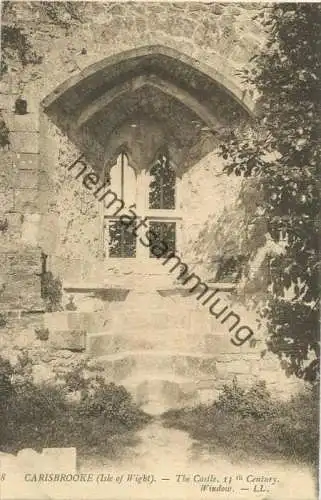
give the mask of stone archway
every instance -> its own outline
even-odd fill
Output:
[[[49,117],[88,158],[93,167],[101,168],[99,157],[95,163],[97,143],[104,152],[103,168],[111,167],[115,161],[115,154],[125,145],[133,163],[143,170],[151,166],[156,150],[166,143],[172,162],[179,166],[177,173],[181,180],[188,169],[215,149],[225,135],[235,127],[250,120],[253,113],[253,106],[236,86],[216,70],[172,49],[159,46],[152,46],[124,52],[96,63],[61,85],[42,102],[43,109]],[[197,401],[200,394],[215,387],[217,378],[216,361],[217,351],[208,333],[211,329],[210,317],[203,318],[204,313],[197,310],[195,304],[166,299],[157,291],[172,285],[172,278],[161,273],[140,271],[136,264],[126,273],[122,262],[120,272],[112,276],[114,264],[109,261],[103,290],[108,286],[114,300],[106,300],[108,308],[101,328],[89,335],[87,345],[88,354],[100,363],[107,377],[128,387],[138,401],[148,404],[157,392],[157,400],[162,401],[161,407],[180,405],[187,401]],[[112,292],[119,290],[120,283],[129,296],[121,302]],[[102,268],[104,263],[103,259],[94,263],[99,269],[99,280],[103,273]],[[85,286],[82,282],[79,288],[69,288],[74,292],[84,293]],[[199,332],[200,321],[204,321],[204,331]],[[97,280],[93,288],[94,294],[98,288]],[[126,328],[123,321],[124,314],[127,318]],[[89,267],[93,263],[88,256]],[[152,276],[149,282],[146,276]]]
[[[236,84],[216,69],[171,48],[157,45],[125,51],[102,60],[90,66],[62,84],[43,100],[42,105],[45,112],[60,129],[95,163],[95,151],[91,150],[90,143],[100,144],[107,150],[114,132],[130,120],[149,116],[155,121],[162,122],[175,146],[173,150],[180,150],[184,153],[177,159],[180,164],[194,162],[215,147],[218,138],[235,125],[250,120],[254,112],[254,105]],[[203,143],[206,137],[206,148],[195,152],[198,143]],[[110,162],[115,152],[111,150],[105,159]]]
[[[42,105],[46,109],[51,106],[67,92],[78,87],[81,82],[85,83],[90,87],[99,75],[105,75],[109,72],[111,68],[118,68],[119,73],[123,73],[124,69],[122,67],[129,63],[135,64],[140,60],[154,57],[169,61],[175,61],[180,64],[192,68],[212,80],[231,95],[243,107],[251,114],[254,113],[255,105],[253,101],[249,98],[236,82],[232,81],[228,75],[233,73],[229,67],[227,62],[225,62],[226,71],[219,70],[172,48],[159,45],[151,45],[121,52],[103,59],[100,61],[89,66],[76,75],[70,78],[61,84],[42,101]],[[220,67],[222,63],[217,63]]]

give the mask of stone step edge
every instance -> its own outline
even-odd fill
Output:
[[[156,331],[151,331],[151,333],[146,335],[140,329],[134,330],[136,329],[129,329],[119,333],[115,333],[114,331],[92,332],[86,332],[87,339],[94,337],[111,336],[118,337],[131,335],[135,335],[135,333],[140,333],[142,336],[142,340],[148,340],[149,336],[152,338],[154,337],[154,332]],[[226,337],[228,334],[225,332],[221,333],[219,332],[215,332],[195,333],[183,328],[175,328],[175,337],[179,333],[184,333],[184,335],[194,336],[198,336],[200,337],[205,335],[209,336],[210,335],[217,337]],[[171,328],[163,328],[164,331],[171,331]],[[156,329],[157,335],[161,329],[161,328],[157,331]]]
[[[165,372],[161,374],[153,374],[152,378],[147,378],[142,374],[137,375],[132,377],[128,377],[121,380],[121,385],[125,385],[125,383],[127,387],[135,386],[141,383],[147,382],[147,383],[156,381],[167,382],[171,382],[179,384],[187,384],[195,386],[195,389],[202,390],[202,387],[198,387],[206,382],[210,382],[217,383],[218,381],[217,377],[215,378],[194,378],[174,375],[172,372]]]
[[[96,356],[92,359],[97,362],[110,361],[114,361],[119,360],[125,358],[138,356],[159,357],[167,357],[171,356],[180,357],[192,357],[206,359],[216,359],[215,355],[211,354],[207,354],[194,352],[166,351],[154,350],[131,350],[129,351],[122,351],[115,353],[100,356]]]

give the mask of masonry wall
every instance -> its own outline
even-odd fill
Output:
[[[116,53],[151,45],[162,45],[194,58],[207,65],[220,75],[220,83],[227,83],[240,101],[250,106],[251,99],[242,89],[237,70],[244,68],[262,40],[261,28],[253,18],[258,8],[256,4],[209,4],[187,3],[169,4],[143,3],[79,3],[79,19],[72,19],[68,13],[45,9],[37,2],[18,2],[4,15],[3,23],[22,25],[30,40],[32,48],[43,60],[34,64],[21,65],[13,52],[10,67],[1,84],[0,102],[2,113],[10,131],[10,147],[1,153],[1,172],[0,193],[1,207],[0,222],[7,220],[8,226],[1,234],[0,247],[1,273],[0,310],[9,314],[6,335],[6,345],[16,344],[16,348],[32,346],[34,356],[39,344],[44,357],[37,354],[40,365],[45,362],[47,349],[34,336],[34,327],[44,325],[44,316],[35,312],[44,310],[40,287],[41,250],[49,255],[48,263],[54,274],[66,282],[97,283],[108,282],[113,272],[112,265],[102,261],[100,228],[97,221],[101,215],[99,204],[72,175],[66,171],[66,166],[81,153],[44,113],[41,101],[70,77],[78,75],[90,65]],[[215,150],[207,154],[184,174],[181,184],[184,227],[182,239],[184,259],[205,279],[210,279],[215,269],[214,259],[223,249],[230,254],[239,252],[243,235],[236,234],[236,229],[242,227],[242,210],[239,203],[240,180],[222,176],[222,161]],[[243,368],[233,366],[240,353],[226,351],[221,370],[230,378],[237,372],[246,378],[255,371],[253,359],[258,359],[261,346],[258,342],[256,351],[251,351]],[[87,300],[89,312],[108,315],[111,310],[108,300],[96,306],[92,300]],[[15,114],[15,102],[21,96],[27,101],[27,114],[19,115]],[[216,224],[226,224],[214,243],[207,238]],[[270,374],[275,370],[276,364],[270,361],[266,369]],[[19,330],[23,343],[11,341]],[[216,329],[207,320],[204,328]],[[195,323],[188,328],[197,335]],[[137,280],[133,280],[129,288],[134,289]],[[95,329],[104,328],[103,320]],[[182,315],[189,310],[187,302]],[[220,363],[215,350],[215,362]],[[56,356],[64,355],[58,350]],[[127,313],[131,312],[129,303]]]
[[[42,64],[30,64],[23,67],[13,54],[11,69],[4,77],[1,86],[0,102],[4,117],[10,131],[10,150],[2,155],[2,217],[8,220],[8,229],[1,242],[4,263],[8,252],[16,252],[18,242],[29,250],[38,248],[38,231],[43,215],[49,225],[55,218],[50,216],[55,207],[44,207],[42,201],[55,185],[55,178],[64,175],[58,171],[57,152],[50,142],[53,134],[42,113],[40,103],[43,98],[69,77],[106,56],[132,48],[157,44],[175,48],[210,65],[238,86],[235,70],[244,66],[257,46],[261,36],[258,24],[251,19],[256,9],[255,5],[234,5],[174,4],[170,5],[135,3],[120,4],[78,3],[83,22],[68,19],[67,13],[59,15],[53,20],[38,2],[25,4],[12,2],[12,7],[4,16],[3,23],[14,22],[23,26],[31,42],[32,50],[42,57]],[[20,116],[14,113],[15,101],[20,95],[27,99],[28,114]],[[82,229],[87,234],[89,246],[96,235],[90,236],[83,216],[82,228],[75,228],[75,233],[82,234]],[[64,196],[73,197],[67,184]],[[76,200],[71,200],[72,210],[77,206]],[[71,213],[67,219],[77,225]],[[44,197],[39,196],[39,189],[45,193]]]

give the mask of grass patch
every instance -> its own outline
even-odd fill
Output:
[[[307,463],[315,467],[318,462],[319,431],[318,424],[319,399],[317,386],[305,392],[292,397],[289,401],[285,402],[273,400],[264,383],[259,382],[246,391],[234,382],[225,386],[218,400],[210,405],[200,405],[194,408],[171,411],[166,412],[163,416],[164,425],[187,431],[192,438],[196,440],[196,445],[205,447],[212,452],[229,454],[236,461],[247,461],[250,457],[256,459],[286,459],[298,463]]]

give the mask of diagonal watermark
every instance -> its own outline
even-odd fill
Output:
[[[171,265],[169,272],[174,274],[178,269],[178,274],[176,278],[182,285],[187,287],[189,293],[197,293],[196,300],[201,300],[201,304],[208,307],[209,313],[223,324],[229,324],[229,333],[233,332],[234,336],[230,339],[233,345],[240,346],[253,337],[254,333],[252,329],[246,325],[240,325],[241,321],[241,316],[235,313],[229,305],[220,304],[221,298],[215,296],[220,292],[219,288],[212,290],[209,285],[202,281],[200,277],[194,272],[190,272],[188,264],[182,261],[178,255],[170,249],[166,241],[159,238],[156,232],[150,229],[146,223],[148,218],[142,218],[131,208],[126,208],[124,200],[118,197],[117,193],[110,189],[110,181],[101,182],[99,175],[92,169],[89,169],[84,160],[84,153],[80,157],[67,167],[67,171],[72,171],[78,166],[82,166],[75,176],[75,179],[82,178],[82,183],[87,190],[91,191],[93,195],[99,202],[103,202],[106,210],[112,209],[111,217],[119,217],[119,221],[137,238],[142,245],[150,249],[154,257],[162,261],[163,266]],[[138,230],[144,229],[143,234],[138,234]]]

